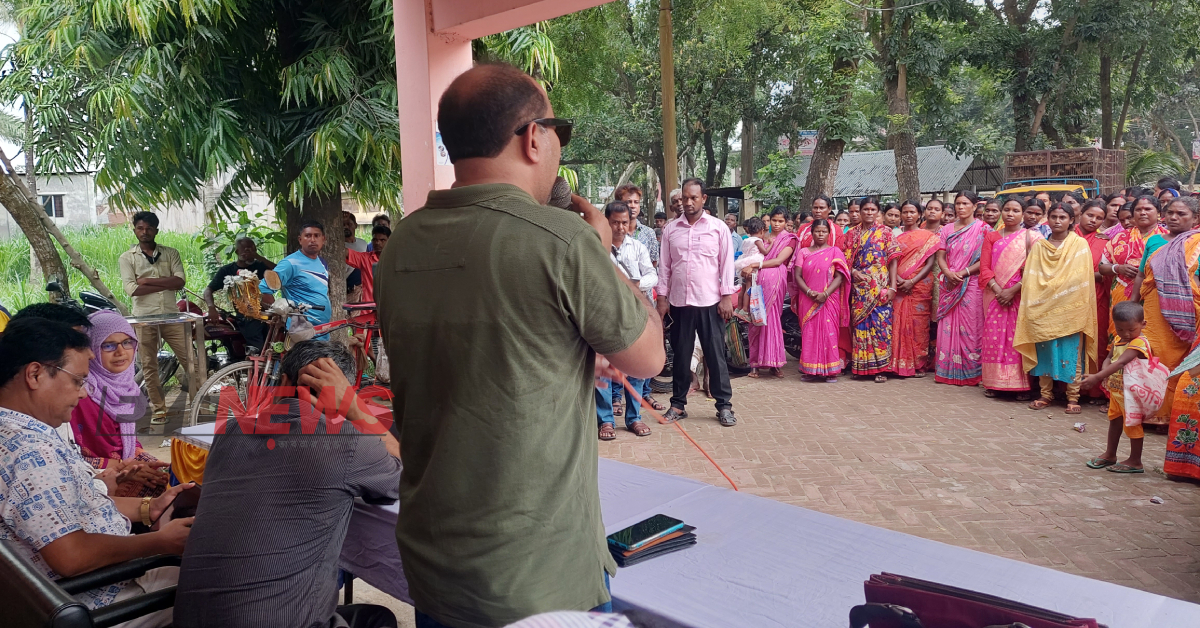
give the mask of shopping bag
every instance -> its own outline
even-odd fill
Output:
[[[757,284],[757,275],[755,275],[750,289],[749,298],[749,306],[751,323],[756,326],[766,326],[767,316],[764,296],[761,286]]]
[[[1153,356],[1148,359],[1135,359],[1124,366],[1123,373],[1123,385],[1125,417],[1125,425],[1130,427],[1140,425],[1146,417],[1153,416],[1163,404],[1170,374],[1168,368]]]
[[[735,317],[730,319],[726,324],[725,334],[726,346],[729,353],[729,363],[734,366],[739,367],[743,367],[747,366],[748,362],[747,348],[743,342],[739,327],[739,320]]]

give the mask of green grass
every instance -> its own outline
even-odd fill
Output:
[[[91,227],[64,229],[65,237],[99,273],[101,279],[127,307],[131,302],[121,288],[118,261],[119,255],[134,245],[136,241],[128,226],[116,227]],[[28,241],[22,236],[7,240],[0,240],[0,303],[13,312],[32,303],[47,301],[44,283],[30,281],[30,253]],[[187,288],[199,294],[203,291],[217,265],[214,261],[207,259],[194,235],[162,231],[157,238],[158,243],[178,250],[183,261]],[[70,266],[66,255],[62,254],[63,262],[68,264],[70,288],[74,297],[82,290],[92,290],[91,284],[75,269]],[[283,257],[283,246],[275,243],[260,244],[260,252],[269,259],[277,261]]]

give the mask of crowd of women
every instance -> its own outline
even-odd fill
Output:
[[[764,263],[741,268],[743,284],[762,286],[767,324],[751,328],[749,353],[752,378],[765,369],[780,378],[786,359],[780,320],[785,296],[800,322],[802,341],[799,371],[806,381],[834,382],[845,372],[884,384],[891,375],[903,378],[933,376],[939,384],[981,387],[987,397],[1012,397],[1040,410],[1053,404],[1060,389],[1066,396],[1066,414],[1079,414],[1084,397],[1104,405],[1110,393],[1104,383],[1082,390],[1084,378],[1099,371],[1118,338],[1111,315],[1113,305],[1126,301],[1139,301],[1144,309],[1144,334],[1154,358],[1173,370],[1196,348],[1200,298],[1200,227],[1196,199],[1172,189],[1129,188],[1120,193],[1093,199],[1069,193],[1056,202],[1047,194],[981,199],[969,191],[959,192],[949,208],[937,199],[882,204],[876,196],[859,199],[834,218],[831,199],[819,195],[808,212],[792,217],[781,207],[770,212],[762,242]],[[1200,414],[1200,370],[1195,384],[1188,372],[1171,379],[1162,408],[1144,423],[1169,430],[1166,473],[1200,479],[1200,444],[1196,444]]]

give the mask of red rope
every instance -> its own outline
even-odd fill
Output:
[[[645,412],[656,418],[660,424],[671,424],[713,465],[730,484],[735,491],[739,491],[738,487],[730,477],[722,468],[683,428],[678,421],[670,422],[660,413],[653,408],[629,383],[623,374],[617,373],[616,378],[624,387],[627,394],[636,399]]]

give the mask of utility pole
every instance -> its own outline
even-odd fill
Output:
[[[675,106],[675,83],[673,59],[673,43],[671,9],[671,0],[659,0],[660,66],[661,70],[662,92],[663,155],[665,180],[661,182],[660,188],[662,192],[666,211],[670,214],[669,193],[678,187],[679,182]]]

